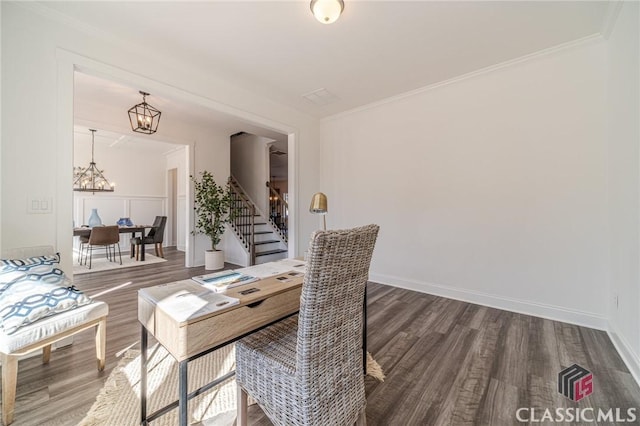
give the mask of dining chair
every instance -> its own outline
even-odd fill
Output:
[[[345,425],[366,421],[362,348],[363,304],[370,263],[379,228],[376,224],[345,230],[316,231],[312,236],[307,256],[307,269],[303,281],[299,314],[284,320],[242,339],[236,343],[236,378],[238,386],[238,425],[246,425],[247,396],[254,398],[274,425]]]
[[[164,258],[164,255],[162,245],[167,220],[167,216],[156,216],[152,227],[147,235],[142,238],[138,237],[133,238],[130,240],[131,248],[131,257],[135,256],[137,261],[139,258],[140,250],[145,250],[145,244],[154,244],[155,251],[155,255]]]
[[[89,236],[81,235],[79,238],[79,257],[78,255],[79,264],[82,265],[83,261],[83,254],[85,247],[86,243],[87,245],[89,241]]]
[[[120,259],[120,265],[122,261],[119,243],[120,237],[118,224],[112,226],[96,226],[92,228],[86,248],[85,263],[86,264],[88,256],[89,264],[88,266],[90,270],[92,266],[92,257],[94,248],[101,247],[105,249],[107,259],[111,261],[115,261],[115,254],[116,246]],[[112,249],[114,253],[110,253]]]

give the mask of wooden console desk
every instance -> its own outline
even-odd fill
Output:
[[[191,280],[187,280],[141,289],[138,294],[138,318],[141,324],[141,424],[145,425],[174,408],[179,407],[180,426],[187,425],[188,417],[187,402],[192,398],[232,376],[233,372],[217,379],[201,388],[188,394],[187,379],[187,366],[189,362],[298,312],[302,285],[302,275],[293,278],[288,282],[280,282],[277,277],[286,274],[280,274],[231,289],[223,294],[239,299],[240,303],[215,312],[202,314],[195,313],[185,320],[178,321],[158,306],[158,302],[173,292],[186,289],[203,292],[205,288]],[[149,415],[146,411],[147,383],[147,356],[148,332],[179,362],[179,397],[177,401]],[[246,294],[242,294],[253,288],[259,290]]]

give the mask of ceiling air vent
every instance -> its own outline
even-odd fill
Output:
[[[324,106],[330,104],[339,100],[339,98],[325,89],[321,88],[301,96],[316,105],[320,106]]]

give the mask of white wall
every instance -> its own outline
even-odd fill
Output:
[[[606,149],[604,142],[604,43],[592,43],[543,56],[323,121],[321,128],[322,172],[320,188],[329,198],[328,228],[338,228],[377,222],[381,227],[371,269],[371,280],[431,293],[602,328],[606,325],[607,266]]]
[[[92,209],[96,208],[103,224],[114,225],[121,217],[129,217],[134,224],[152,224],[157,215],[167,215],[166,170],[167,157],[161,151],[120,144],[108,144],[103,141],[99,142],[99,132],[97,132],[94,153],[94,158],[99,169],[103,171],[109,181],[116,184],[115,191],[110,193],[73,192],[73,221],[76,226],[86,225]],[[87,167],[91,159],[91,138],[85,134],[76,132],[74,139],[74,166]],[[120,244],[123,251],[129,251],[130,234],[121,234]],[[74,239],[74,250],[79,249],[79,241]],[[184,158],[184,147],[181,151]],[[184,161],[182,167],[184,173]]]
[[[233,137],[231,143],[231,173],[260,211],[268,215],[269,213],[268,201],[269,193],[265,183],[269,180],[269,144],[274,140],[250,134],[247,134]]]
[[[608,154],[610,254],[610,297],[606,300],[609,310],[612,339],[640,383],[640,294],[639,229],[640,211],[639,206],[640,174],[639,170],[640,154],[640,100],[639,31],[639,5],[635,2],[624,2],[621,11],[607,45],[608,80],[607,128]]]
[[[40,4],[1,2],[2,57],[2,119],[1,216],[2,238],[0,248],[7,248],[47,244],[55,246],[64,254],[72,251],[71,229],[72,225],[71,161],[72,153],[71,139],[73,120],[68,115],[72,108],[73,64],[69,65],[69,58],[80,58],[83,67],[96,67],[114,73],[124,80],[155,89],[161,88],[167,92],[198,104],[215,106],[226,112],[233,112],[263,127],[295,133],[296,147],[290,152],[295,152],[296,190],[293,208],[298,211],[301,198],[305,205],[317,185],[318,169],[317,120],[229,83],[215,76],[215,70],[198,68],[183,62],[178,63],[161,52],[142,52],[134,45],[90,29],[79,23],[55,21],[55,14],[40,13]],[[219,147],[228,145],[228,135],[213,132],[191,136],[186,142],[196,151],[188,153],[195,161],[195,172],[210,168],[222,182],[229,174],[228,157],[219,157]],[[301,254],[314,227],[311,215],[295,215],[298,223],[294,226],[296,253]],[[53,212],[49,214],[26,214],[27,200],[31,197],[54,198]],[[64,260],[62,268],[70,270],[70,260]],[[196,251],[207,245],[196,241]]]
[[[120,145],[113,146],[109,144],[95,142],[94,157],[97,167],[102,170],[109,181],[116,184],[114,194],[157,196],[166,197],[165,155],[160,151],[139,149],[128,146],[124,147]],[[86,168],[91,160],[91,140],[83,137],[76,137],[74,143],[73,163],[75,167],[80,166]],[[96,194],[97,197],[105,194]]]

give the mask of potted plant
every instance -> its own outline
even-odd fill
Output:
[[[201,172],[201,180],[191,175],[190,177],[194,184],[194,208],[196,215],[196,221],[194,234],[205,234],[211,239],[211,249],[205,252],[205,270],[211,270],[223,269],[224,265],[224,252],[221,250],[217,250],[217,246],[220,242],[225,229],[225,225],[231,220],[231,198],[229,186],[224,187],[216,183],[211,173],[207,171]]]

